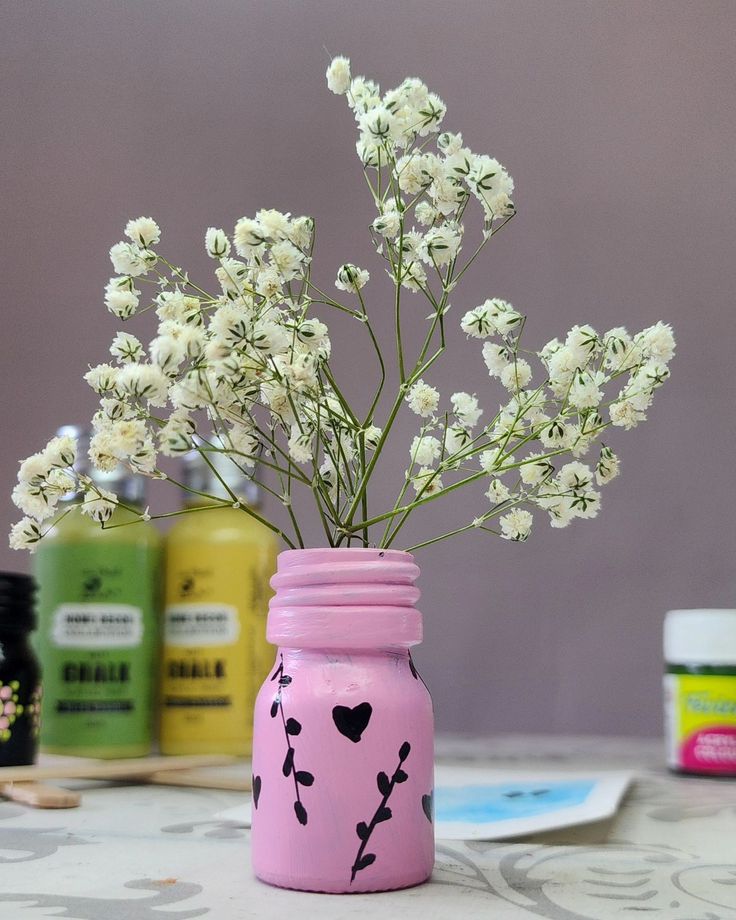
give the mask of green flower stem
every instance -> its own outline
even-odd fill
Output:
[[[240,510],[252,517],[282,538],[289,548],[295,549],[296,547],[292,540],[276,525],[264,518],[253,509],[246,505],[240,505]],[[197,495],[205,498],[211,501],[218,501],[222,504],[232,506],[233,502],[218,499],[214,496],[197,490],[192,489],[179,482],[169,475],[164,473],[162,475],[166,480],[187,493]]]
[[[291,506],[291,486],[292,478],[288,476],[288,486],[286,507],[294,529],[299,546],[303,548],[304,545],[301,533],[295,515]],[[200,454],[225,489],[236,502],[240,500],[232,491],[229,486],[212,463],[207,455],[208,452],[198,448]],[[228,455],[230,459],[243,476],[249,475]],[[273,490],[266,486],[266,490],[271,494],[283,500],[283,496],[279,496]],[[221,425],[225,425],[218,411],[217,420]],[[283,490],[283,479],[280,473],[279,478]],[[210,448],[213,446],[207,442]],[[215,451],[220,452],[228,453],[225,451]],[[255,481],[254,476],[250,478]],[[263,487],[263,483],[259,484]]]
[[[368,176],[366,171],[368,167],[364,167],[363,171],[363,175],[366,182],[373,198],[375,206],[378,207],[380,203],[380,199],[379,199],[373,186]]]
[[[415,367],[407,382],[410,386],[427,371],[444,352],[446,345],[444,335],[444,314],[447,304],[447,292],[444,292],[439,302],[434,304],[435,308],[435,313],[426,336]],[[430,359],[425,361],[426,355],[432,342],[436,330],[439,325],[440,331],[440,345]]]
[[[515,212],[504,220],[494,229],[492,225],[487,234],[484,234],[484,238],[477,248],[458,274],[454,279],[455,285],[470,267],[483,249],[489,240],[512,220],[516,213]]]
[[[321,299],[316,299],[310,298],[310,304],[322,304],[333,307],[349,315],[354,318],[359,320],[362,318],[360,312],[343,306],[334,301]]]
[[[399,373],[400,384],[404,384],[405,380],[404,356],[402,340],[401,317],[401,274],[403,259],[404,219],[402,214],[400,221],[400,229],[398,251],[398,259],[394,279],[395,292],[394,307],[394,317],[396,344],[396,349]]]
[[[442,470],[442,466],[445,456],[445,446],[449,419],[446,411],[444,418],[444,426],[440,440],[442,446],[438,466],[426,480],[422,485],[415,499],[415,502],[420,500],[434,481],[440,474]],[[386,530],[382,539],[382,547],[389,548],[394,541],[400,531],[411,513],[411,511],[406,511],[396,525],[394,529],[388,537],[387,536],[392,520],[387,521]],[[397,508],[407,489],[403,488],[401,496],[394,505],[395,510]]]
[[[417,507],[436,500],[488,475],[483,471],[479,471],[444,488],[440,491],[429,496],[424,497],[420,500],[416,500],[394,510],[389,511],[369,519],[368,521],[361,521],[354,525],[350,526],[346,525],[344,529],[351,532],[360,530],[367,526],[371,526],[403,513],[408,510],[412,510]]]
[[[348,510],[345,520],[343,530],[349,533],[353,532],[351,525],[355,514],[362,501],[362,497],[388,436],[397,416],[409,384],[418,379],[417,371],[425,355],[438,324],[440,328],[442,341],[441,347],[433,360],[441,354],[445,347],[442,317],[446,304],[447,292],[444,292],[438,304],[434,301],[429,291],[429,298],[436,306],[436,312],[429,330],[419,359],[408,379],[400,386],[395,400],[392,406],[382,432],[367,468],[361,478],[358,489]],[[338,546],[343,537],[338,537]],[[399,286],[395,278],[395,285]]]
[[[223,260],[222,258],[218,260],[221,268],[222,268],[230,281],[240,294],[245,293],[255,297],[259,297],[256,291],[244,285],[241,281],[234,277],[227,266],[223,264]]]
[[[418,549],[434,544],[443,540],[460,534],[472,529],[478,529],[472,523],[445,533],[428,540],[415,544],[409,547],[406,552],[411,553]]]
[[[348,491],[353,491],[354,487],[351,465],[345,453],[340,434],[340,429],[345,427],[345,419],[338,415],[325,403],[335,437],[339,455],[343,466],[347,473],[348,487]],[[342,406],[347,408],[356,427],[359,423],[350,410],[347,402],[338,387],[336,393]],[[341,465],[335,462],[335,458],[324,439],[320,435],[320,439],[324,450],[329,451],[332,460],[338,471]],[[320,382],[323,398],[327,395],[324,389],[324,385]]]
[[[386,440],[401,407],[404,397],[404,388],[400,387],[391,409],[368,466],[363,475],[347,512],[342,529],[347,533],[362,529],[370,524],[363,523],[359,528],[352,528],[351,525],[355,514],[362,501],[362,496],[366,489],[368,482],[377,463]],[[337,542],[338,547],[343,539],[341,535]],[[368,523],[376,523],[375,520]]]
[[[441,541],[456,535],[473,529],[480,530],[498,535],[499,531],[472,522],[454,530],[446,532],[429,540],[415,544],[408,548],[405,552],[412,552],[420,548],[437,543]],[[527,499],[525,497],[512,501],[507,501],[495,506],[481,516],[483,522],[491,518],[507,512],[513,508],[526,503]]]
[[[335,379],[328,362],[326,360],[322,365],[321,369],[324,373],[330,385],[334,391],[341,406],[349,417],[353,424],[357,427],[361,424],[357,417],[353,412],[348,400],[343,394]],[[324,396],[324,388],[323,393]]]
[[[207,292],[191,281],[186,274],[177,269],[164,257],[156,253],[158,259],[162,261],[169,269],[172,274],[180,278],[181,282],[187,285],[202,295],[210,302],[214,302],[216,299],[213,295]]]
[[[202,511],[213,510],[225,507],[231,507],[231,503],[221,500],[217,500],[217,504],[199,505],[172,512],[155,514],[151,514],[145,518],[141,516],[135,521],[130,521],[114,524],[110,524],[106,522],[101,525],[102,529],[106,530],[129,526],[150,520],[157,520],[175,517]],[[134,512],[140,514],[139,510],[127,506],[122,503],[117,503],[120,507]]]
[[[49,521],[47,529],[40,534],[39,540],[35,541],[34,545],[42,539],[68,515],[73,512],[76,508],[81,508],[81,503],[75,503],[67,507],[57,518],[56,516]],[[39,522],[39,531],[41,526]]]
[[[287,477],[286,508],[294,529],[299,547],[304,548],[305,544],[298,524],[297,519],[292,507],[291,498],[291,489],[292,481],[291,477]]]
[[[360,312],[346,306],[338,302],[332,298],[326,293],[319,288],[310,280],[308,282],[308,286],[319,294],[322,299],[320,300],[309,298],[315,303],[322,303],[326,305],[331,306],[357,318],[361,316]]]
[[[362,495],[365,491],[370,478],[404,399],[406,389],[410,383],[417,379],[416,367],[405,383],[400,387],[370,462],[359,484],[358,489],[348,510],[343,529],[347,532],[354,532],[351,526],[355,513],[362,502]],[[446,298],[445,293],[439,302],[442,309],[438,309],[433,320],[425,342],[425,346],[423,350],[425,354],[434,331],[440,323],[440,314],[444,308],[444,302]],[[443,341],[442,347],[437,356],[443,352],[445,346]],[[339,537],[337,546],[343,538]],[[374,518],[371,523],[378,522]],[[385,516],[379,520],[386,520]],[[364,529],[362,526],[355,529]]]
[[[384,387],[386,379],[386,372],[385,365],[380,347],[371,325],[362,295],[358,290],[358,295],[363,313],[363,321],[366,327],[379,363],[380,371],[380,380],[375,394],[362,426],[365,427],[372,423],[374,413]]]
[[[257,431],[259,437],[272,448],[271,452],[274,459],[273,463],[263,459],[263,457],[259,457],[258,461],[280,474],[295,478],[304,484],[311,486],[310,480],[305,476],[286,451],[283,450],[273,437],[269,435],[265,429],[258,425],[249,410],[247,410],[250,419]],[[275,459],[276,452],[289,464],[287,468],[279,466]]]
[[[416,454],[419,447],[419,442],[416,447],[411,453],[410,464],[405,476],[401,489],[393,507],[394,512],[399,507],[410,485],[412,476],[416,462]],[[385,542],[387,537],[392,523],[392,519],[387,519],[386,526],[381,541],[382,546]],[[425,425],[420,428],[419,439],[423,438],[427,431],[427,426]]]
[[[319,485],[318,471],[316,469],[316,464],[314,464],[315,468],[315,479],[312,486],[312,489],[321,523],[329,546],[332,547],[334,544],[332,534],[322,504],[324,497]]]

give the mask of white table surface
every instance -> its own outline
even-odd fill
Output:
[[[86,784],[81,808],[61,811],[39,811],[0,801],[0,920],[32,920],[43,917],[63,917],[69,920],[158,920],[206,917],[215,920],[265,920],[377,918],[416,920],[531,920],[539,917],[563,920],[650,917],[667,920],[736,920],[736,781],[678,778],[664,771],[662,744],[621,739],[504,737],[491,739],[439,739],[438,753],[444,762],[486,763],[496,768],[554,769],[631,768],[638,776],[615,819],[504,843],[437,841],[437,863],[431,883],[409,890],[381,894],[336,896],[299,893],[271,888],[256,881],[249,867],[249,831],[213,817],[214,813],[242,802],[243,794],[196,789]]]

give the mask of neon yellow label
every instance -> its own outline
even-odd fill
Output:
[[[669,760],[671,766],[695,772],[720,773],[736,773],[736,675],[668,674],[665,678],[665,691]]]

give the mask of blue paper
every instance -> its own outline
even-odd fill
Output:
[[[438,787],[434,795],[437,821],[482,823],[532,817],[583,804],[595,785],[593,780],[571,780],[543,783],[526,783],[450,786]]]

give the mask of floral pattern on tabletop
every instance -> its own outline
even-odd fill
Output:
[[[662,920],[736,920],[736,854],[733,847],[733,816],[736,812],[736,785],[713,780],[677,778],[663,771],[659,745],[616,739],[517,738],[440,742],[444,762],[492,764],[495,769],[533,763],[535,770],[636,768],[637,778],[619,813],[610,822],[549,833],[520,842],[437,842],[437,865],[431,882],[421,888],[375,896],[352,895],[347,899],[277,890],[256,882],[246,867],[250,832],[212,815],[242,802],[240,793],[155,787],[85,788],[83,808],[52,814],[0,802],[0,916],[12,918],[50,908],[72,920],[153,920],[169,916],[275,920],[288,914],[313,911],[325,920],[345,920],[351,916],[394,915],[413,920],[461,915],[472,920],[535,920],[614,920],[643,913]]]

